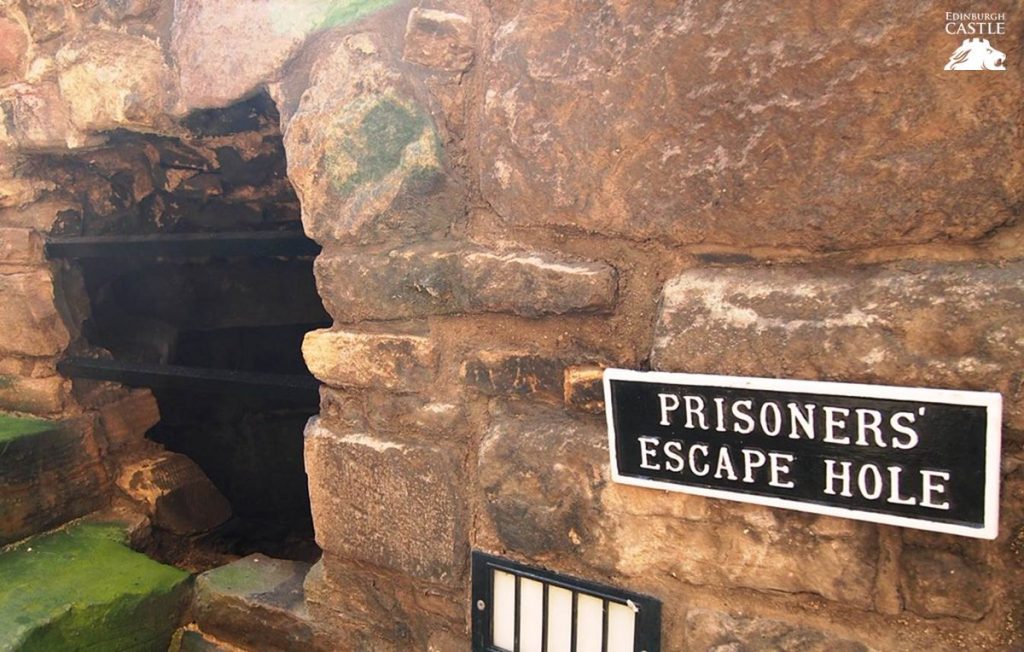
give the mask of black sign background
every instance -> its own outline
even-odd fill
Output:
[[[756,389],[654,383],[611,378],[609,402],[612,409],[618,474],[637,478],[803,502],[981,528],[985,521],[987,407],[979,406]],[[784,432],[772,438],[756,428],[751,434],[736,434],[727,420],[727,432],[719,432],[708,422],[709,430],[685,429],[685,405],[675,411],[672,426],[660,426],[661,407],[658,393],[701,396],[709,407],[715,398],[724,398],[729,406],[736,400],[753,399],[755,407],[768,400],[784,405],[788,402],[819,405],[814,416],[817,439],[789,439]],[[772,487],[764,478],[753,484],[714,478],[712,474],[700,477],[663,470],[642,469],[639,437],[680,440],[687,447],[698,442],[710,445],[712,455],[706,459],[713,466],[718,445],[728,445],[736,461],[742,448],[788,453],[796,456],[785,479],[795,482],[795,488]],[[942,470],[951,473],[941,500],[950,503],[950,510],[888,503],[883,499],[871,500],[856,495],[852,498],[825,494],[825,458],[862,463],[875,463],[884,473],[887,466],[898,465],[903,469],[903,487],[920,489],[920,470]],[[913,425],[921,440],[910,450],[826,443],[821,440],[824,424],[822,405],[853,409],[876,409],[887,415],[897,411],[913,412],[917,420]],[[913,493],[905,489],[901,493],[905,497]],[[924,417],[916,411],[925,406]]]

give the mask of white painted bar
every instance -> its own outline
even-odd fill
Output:
[[[554,586],[550,586],[548,598],[548,652],[571,652],[572,620],[572,591]]]
[[[612,602],[609,605],[608,652],[633,652],[634,648],[635,626],[636,614],[632,607]]]
[[[576,652],[601,652],[603,621],[603,600],[579,592],[577,602],[577,647]]]
[[[514,650],[515,640],[515,575],[495,569],[493,580],[493,589],[494,593],[492,609],[492,620],[493,624],[492,641],[495,646],[510,652]]]
[[[543,626],[543,583],[522,577],[520,587],[520,652],[541,652],[542,648]]]

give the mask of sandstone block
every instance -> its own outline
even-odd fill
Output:
[[[410,246],[383,254],[360,252],[329,252],[319,257],[315,267],[319,288],[329,312],[340,322],[416,317],[441,314],[501,312],[529,317],[576,312],[597,312],[609,309],[614,304],[617,288],[616,272],[611,266],[598,262],[577,262],[535,252],[500,254],[465,245],[432,243]],[[345,281],[357,277],[358,282]]]
[[[155,457],[134,461],[123,468],[117,482],[120,489],[134,499],[145,505],[154,526],[178,534],[189,535],[208,531],[225,522],[231,515],[231,508],[228,502],[191,458],[175,453],[165,452]]]
[[[581,421],[570,418],[560,411],[544,409],[524,414],[511,414],[496,418],[483,437],[479,462],[479,480],[486,497],[486,506],[499,538],[506,547],[529,556],[557,553],[577,553],[590,549],[600,533],[601,523],[595,501],[599,496],[607,461],[607,446],[602,424],[594,420]]]
[[[535,354],[511,351],[480,351],[463,365],[462,373],[466,384],[487,395],[498,396],[542,397],[553,400],[561,398],[565,364],[558,360]]]
[[[69,211],[80,211],[79,207],[65,202],[43,200],[23,205],[16,205],[8,208],[0,209],[0,223],[7,227],[32,229],[44,233],[49,233],[54,224],[58,221],[60,214]],[[51,189],[52,184],[45,182],[37,182],[33,184],[32,180],[24,179],[6,179],[0,182],[0,206],[5,206],[4,197],[4,187],[9,182],[12,187],[11,199],[14,199],[13,186],[19,182],[35,188],[35,195],[40,191]],[[27,200],[31,201],[35,196],[26,195]],[[14,201],[13,204],[21,204],[21,201]],[[23,194],[18,190],[17,195]]]
[[[431,340],[427,336],[384,332],[380,333],[339,330],[317,330],[306,334],[303,344],[303,354],[309,369],[318,379],[333,386],[370,388],[383,387],[390,390],[407,391],[418,389],[428,385],[433,379],[436,358]]]
[[[65,3],[61,0],[26,0],[23,4],[32,39],[38,43],[45,42],[63,33],[69,24]]]
[[[31,229],[0,227],[0,264],[31,264],[43,262],[41,242]]]
[[[307,563],[269,558],[261,554],[253,554],[221,567],[202,573],[196,578],[193,612],[196,623],[202,631],[234,645],[275,652],[311,648],[313,635],[304,601],[303,583],[310,567]]]
[[[789,652],[869,652],[870,648],[862,643],[845,639],[834,634],[808,627],[762,617],[740,615],[701,609],[694,609],[686,613],[686,641],[684,649],[696,652],[708,650],[724,651],[759,650],[777,650]]]
[[[30,43],[28,34],[19,22],[7,16],[0,16],[0,85],[13,82],[23,77],[25,70],[25,66],[28,48]]]
[[[83,138],[71,124],[69,107],[61,96],[57,85],[52,83],[33,85],[21,83],[0,90],[0,114],[3,124],[0,128],[0,145],[6,144],[24,150],[50,150],[61,149],[82,142]],[[35,196],[28,196],[29,202]],[[26,179],[23,184],[31,183]]]
[[[1022,137],[1013,118],[1024,89],[1011,75],[981,86],[965,78],[953,79],[941,69],[957,42],[915,18],[916,9],[905,5],[880,15],[869,6],[810,1],[736,9],[716,2],[580,6],[570,0],[532,0],[493,8],[494,42],[490,49],[478,157],[483,198],[511,225],[576,228],[588,232],[677,243],[838,249],[935,240],[978,238],[1012,218],[1023,170],[1004,164],[1020,150]],[[906,43],[916,43],[915,52],[930,68],[905,66]],[[930,2],[926,11],[944,12],[941,3]]]
[[[393,442],[358,432],[333,432],[315,417],[307,426],[305,438],[305,461],[318,544],[329,554],[403,572],[417,578],[450,583],[457,582],[467,553],[468,541],[461,486],[464,482],[461,454],[450,448]]]
[[[106,503],[109,484],[94,443],[91,424],[86,421],[60,423],[0,415],[0,444],[4,452],[0,462],[0,504],[5,505],[0,515],[0,546],[52,528],[97,509]]]
[[[949,552],[909,546],[904,549],[901,555],[902,572],[901,579],[906,609],[927,618],[951,617],[977,621],[983,618],[992,608],[995,579],[989,569],[983,566],[970,564],[961,557]]]
[[[70,340],[70,335],[56,309],[53,285],[49,272],[44,270],[0,275],[0,296],[3,300],[4,308],[0,313],[0,352],[32,356],[52,356],[64,351]]]
[[[696,270],[686,272],[666,283],[652,351],[652,367],[659,370],[828,380],[1003,392],[1006,425],[1017,430],[1024,428],[1024,388],[1017,374],[1024,362],[1024,263],[996,266],[971,264],[909,265],[899,268],[881,267],[844,271],[793,267]]]
[[[100,408],[100,417],[104,436],[108,447],[114,451],[143,442],[147,431],[160,422],[159,408],[155,398],[150,390],[141,389],[132,391],[127,397]]]
[[[14,375],[0,375],[0,410],[4,410],[41,415],[57,414],[63,411],[65,403],[71,392],[71,382],[59,376],[52,376],[37,378],[27,378]]]
[[[474,58],[473,29],[470,19],[460,14],[424,8],[415,8],[410,11],[406,28],[404,60],[442,70],[461,72],[469,68]]]
[[[180,71],[181,101],[178,111],[184,114],[196,109],[226,106],[250,94],[261,85],[278,77],[280,69],[296,52],[309,35],[319,28],[348,23],[382,6],[389,4],[388,0],[361,0],[357,2],[311,2],[304,0],[262,0],[240,4],[231,0],[186,0],[176,3],[171,43],[171,51]]]
[[[2,212],[4,223],[13,226],[20,225],[19,221],[8,222],[8,218],[11,214],[16,215],[31,209],[26,209],[43,191],[52,189],[56,186],[51,182],[40,179],[13,177],[6,174],[0,174],[0,208],[9,209]],[[4,142],[7,138],[7,133],[4,125],[0,125],[0,151],[2,153]],[[7,109],[0,106],[0,113],[5,116],[9,114]],[[4,117],[5,122],[11,119]]]
[[[429,114],[382,45],[362,34],[328,43],[316,51],[308,88],[303,94],[285,132],[285,144],[288,154],[288,175],[302,201],[303,221],[306,232],[322,243],[334,241],[376,241],[396,235],[410,238],[446,229],[463,211],[461,190],[451,184],[442,165],[440,140]]]
[[[85,132],[96,132],[118,128],[153,130],[166,125],[166,113],[174,101],[176,92],[173,78],[160,47],[155,41],[116,32],[91,30],[79,34],[58,52],[59,82],[61,93],[69,105],[71,120],[75,127]]]
[[[600,413],[604,411],[603,377],[604,366],[594,365],[585,365],[581,366],[573,366],[565,368],[563,383],[563,398],[566,406],[592,413]]]

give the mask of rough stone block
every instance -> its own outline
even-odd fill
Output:
[[[175,80],[158,42],[118,32],[91,30],[79,34],[61,49],[57,56],[60,91],[69,104],[71,121],[81,131],[93,133],[118,128],[152,130],[168,124],[166,114],[176,98]]]
[[[144,504],[154,526],[177,534],[188,535],[209,531],[228,520],[232,515],[231,506],[194,461],[184,455],[169,452],[165,452],[157,456],[131,462],[122,469],[116,485],[133,499]]]
[[[157,562],[129,548],[122,527],[111,524],[79,524],[70,528],[25,541],[0,553],[0,636],[0,648],[7,650],[166,650],[186,608],[189,595],[189,573]]]
[[[330,554],[404,572],[414,577],[441,582],[457,583],[467,553],[468,541],[463,502],[464,474],[461,455],[449,448],[395,442],[356,432],[333,432],[317,418],[310,421],[305,434],[305,461],[318,544]]]
[[[558,360],[535,354],[511,351],[480,351],[463,365],[462,374],[465,381],[468,385],[485,394],[495,396],[543,397],[552,400],[561,399],[565,364]]]
[[[743,650],[777,650],[791,652],[869,652],[870,648],[862,643],[849,640],[837,635],[809,627],[767,618],[741,615],[701,609],[689,610],[686,616],[686,640],[684,649],[693,652],[710,650],[736,652]]]
[[[383,388],[398,391],[408,391],[423,388],[433,380],[436,357],[431,340],[427,336],[397,333],[336,330],[315,330],[305,336],[302,349],[307,366],[316,377],[327,384],[340,387]]]
[[[594,420],[582,421],[573,419],[556,410],[543,409],[524,414],[510,414],[495,418],[483,437],[479,462],[479,480],[486,497],[486,506],[499,538],[508,548],[529,556],[557,553],[577,553],[579,546],[590,547],[600,534],[601,524],[595,504],[604,481],[604,470],[607,465],[607,438],[602,424]]]
[[[53,376],[38,378],[30,378],[0,374],[0,410],[4,410],[42,415],[49,415],[61,413],[71,392],[71,381],[59,376]]]
[[[265,82],[277,78],[281,68],[297,51],[307,37],[319,28],[349,23],[380,7],[390,4],[390,0],[358,0],[354,2],[308,2],[304,0],[260,0],[243,4],[227,0],[186,0],[177,4],[172,31],[171,50],[180,70],[181,102],[178,111],[184,114],[196,109],[226,106],[248,95]]]
[[[393,319],[441,314],[503,312],[529,317],[576,312],[597,312],[612,308],[618,287],[615,269],[603,263],[562,260],[549,255],[531,252],[501,254],[463,245],[433,243],[412,246],[382,254],[358,252],[329,252],[316,260],[318,286],[328,311],[338,320],[344,322],[379,319]]]
[[[31,229],[0,227],[0,264],[33,264],[43,262],[41,242]]]
[[[61,0],[27,0],[23,4],[28,24],[33,40],[39,44],[50,40],[64,32],[72,21],[68,19],[66,3]]]
[[[577,229],[598,234],[675,243],[843,249],[901,243],[974,239],[1014,218],[1023,169],[1005,164],[1019,153],[1023,137],[1014,119],[1024,88],[1013,75],[992,75],[985,85],[941,69],[960,40],[942,33],[940,24],[918,20],[919,11],[939,16],[948,9],[939,2],[900,6],[880,14],[872,3],[813,2],[738,7],[712,2],[580,6],[571,0],[532,0],[495,6],[479,135],[479,169],[483,198],[511,225]],[[921,66],[906,66],[908,42]],[[1007,2],[994,11],[1012,11]]]
[[[0,117],[3,123],[0,127],[0,145],[6,144],[24,150],[48,150],[61,149],[83,142],[83,138],[71,124],[69,109],[61,95],[56,83],[43,83],[36,85],[21,83],[0,89]]]
[[[666,283],[654,339],[652,367],[659,370],[810,379],[1003,392],[1006,425],[1017,430],[1024,429],[1024,387],[1018,374],[1024,363],[1024,262],[1000,265],[956,264],[909,264],[899,268],[881,267],[842,271],[814,268],[725,268],[688,271]]]
[[[33,229],[42,233],[48,233],[63,211],[80,211],[78,206],[65,202],[44,200],[24,205],[19,201],[14,201],[15,207],[7,208],[0,210],[0,223],[7,227]],[[27,194],[27,198],[31,201],[40,191],[52,189],[52,183],[38,180],[26,179],[2,179],[0,183],[0,206],[6,206],[4,199],[4,188],[9,184],[26,183],[29,189],[34,189],[35,193]]]
[[[592,413],[600,413],[604,411],[603,374],[605,366],[591,365],[573,366],[565,368],[563,383],[563,399],[566,406]]]
[[[0,465],[0,546],[59,525],[97,509],[107,502],[108,480],[93,442],[91,424],[85,421],[60,423],[0,415],[0,447],[3,451]]]
[[[31,356],[52,356],[61,353],[70,343],[70,335],[56,309],[53,282],[47,269],[10,274],[0,274],[0,295],[4,308],[0,313],[0,352],[11,354]]]
[[[131,391],[128,396],[113,403],[106,404],[99,409],[103,433],[110,450],[115,451],[143,442],[147,431],[160,421],[159,407],[151,390],[139,389]]]
[[[389,54],[389,49],[364,33],[341,39],[327,40],[309,56],[314,60],[309,82],[285,131],[285,143],[288,153],[288,177],[302,200],[304,231],[321,243],[378,241],[396,236],[411,239],[447,229],[464,211],[462,191],[448,179],[442,161],[441,141],[428,111]]]
[[[21,78],[25,71],[25,65],[29,41],[29,37],[24,27],[17,21],[7,16],[0,16],[0,84],[8,84]]]
[[[459,14],[431,9],[415,8],[410,11],[406,28],[405,39],[404,60],[438,69],[457,72],[466,71],[473,62],[474,54],[473,40],[474,36],[472,24],[469,18]]]
[[[903,549],[901,556],[902,571],[901,580],[906,609],[927,618],[937,618],[947,616],[976,621],[981,619],[992,609],[995,579],[990,569],[984,566],[969,563],[961,557],[949,552],[910,546]]]
[[[313,635],[304,601],[303,583],[311,565],[301,562],[275,559],[259,554],[253,554],[221,567],[200,574],[195,581],[195,595],[192,608],[196,623],[202,631],[213,635],[221,640],[241,647],[278,652],[311,648]]]

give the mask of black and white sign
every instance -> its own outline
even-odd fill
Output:
[[[613,478],[616,482],[992,540],[997,535],[1001,415],[1001,395],[994,393],[772,379],[631,371],[608,368],[603,375]]]

